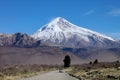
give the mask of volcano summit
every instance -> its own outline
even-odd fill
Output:
[[[37,40],[37,41],[40,40],[42,44],[48,45],[51,46],[69,47],[74,48],[88,48],[93,47],[100,48],[113,47],[117,46],[118,42],[114,39],[110,37],[104,35],[94,31],[80,27],[75,25],[71,23],[65,19],[60,17],[57,17],[57,18],[51,21],[47,24],[42,27],[36,32],[31,36]]]

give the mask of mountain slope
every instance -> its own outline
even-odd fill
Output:
[[[100,48],[107,47],[113,47],[117,46],[117,41],[112,38],[101,34],[94,31],[90,30],[80,27],[77,26],[69,22],[63,18],[59,17],[46,24],[47,25],[45,25],[41,28],[35,33],[31,36],[34,38],[41,41],[41,43],[51,46],[55,46],[68,47],[76,48],[85,47],[102,47]]]
[[[104,62],[110,62],[108,61],[112,62],[115,61],[120,60],[120,56],[119,51],[120,53],[120,48],[103,49],[98,50],[94,49],[82,49],[80,48],[76,49],[70,48],[61,49],[58,47],[54,47],[43,46],[39,47],[27,48],[20,47],[22,48],[14,47],[0,47],[0,65],[7,65],[5,64],[9,65],[24,64],[48,64],[46,65],[54,64],[52,65],[61,64],[59,65],[63,64],[63,60],[67,53],[70,56],[71,60],[71,64],[75,64],[88,63],[91,61],[95,61],[93,60],[97,59],[101,62],[102,60],[102,62],[106,61]]]
[[[64,51],[59,48],[55,47],[42,46],[40,47],[26,48],[20,47],[22,48],[16,47],[0,47],[0,65],[4,65],[9,64],[9,65],[18,64],[48,64],[46,65],[55,64],[53,65],[59,64],[63,64],[63,60],[67,53],[68,54],[69,54],[71,58],[72,62],[72,64],[84,63],[83,62],[83,60],[82,60],[73,54],[69,53],[68,53]]]

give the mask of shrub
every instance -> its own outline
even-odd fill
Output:
[[[65,69],[66,67],[70,67],[71,61],[70,56],[68,55],[66,55],[64,61],[63,59],[64,65]]]
[[[98,59],[94,59],[96,60],[92,63],[94,64],[98,64]]]

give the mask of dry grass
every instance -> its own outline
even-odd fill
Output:
[[[86,80],[120,80],[120,63],[117,63],[117,65],[114,61],[113,63],[101,63],[94,65],[85,64],[83,65],[79,65],[73,66],[72,70],[69,70],[68,73],[76,77],[82,78]]]
[[[54,70],[58,68],[58,66],[46,65],[39,65],[33,64],[35,65],[21,65],[7,66],[9,65],[0,67],[0,80],[15,80],[20,78],[33,76],[39,74],[50,71],[50,70]]]

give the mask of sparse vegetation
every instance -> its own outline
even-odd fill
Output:
[[[17,66],[19,65],[9,66],[10,65],[2,66],[0,68],[0,80],[14,80],[24,77],[28,77],[36,75],[42,73],[57,69],[58,69],[58,68],[57,64],[56,66],[48,65],[39,65],[35,64],[33,65],[21,65]]]
[[[74,65],[71,70],[68,71],[69,74],[78,78],[82,78],[86,80],[86,79],[91,80],[120,80],[120,62],[119,64],[118,62],[116,67],[116,62],[110,62],[112,63],[108,62],[110,63],[105,62],[107,63],[103,62],[105,63],[102,62],[97,63],[99,64],[94,65],[88,64],[78,65]]]
[[[90,61],[89,64],[92,65],[92,61]]]

